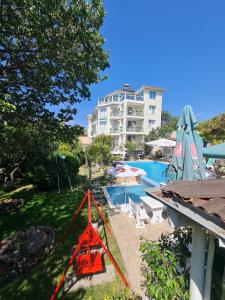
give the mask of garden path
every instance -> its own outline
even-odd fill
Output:
[[[137,221],[133,218],[129,218],[127,213],[119,213],[109,217],[112,228],[115,237],[124,261],[125,266],[128,276],[128,280],[132,290],[142,297],[142,299],[148,299],[143,288],[141,288],[141,282],[143,279],[141,272],[141,254],[139,250],[140,240],[141,236],[149,240],[158,240],[162,233],[173,232],[166,219],[163,224],[146,224],[145,228],[137,229],[135,227]]]

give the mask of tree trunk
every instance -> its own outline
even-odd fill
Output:
[[[12,172],[10,174],[11,183],[13,183],[14,185],[15,179],[14,175],[19,168],[19,164],[18,166],[14,168]]]
[[[10,180],[12,181],[10,181],[13,185],[15,181],[15,174],[18,170],[21,165],[22,165],[25,160],[27,156],[23,156],[20,162],[19,162],[14,165],[14,169],[11,171],[9,175],[10,175]],[[9,178],[7,177],[6,177],[7,179],[6,180]],[[7,184],[7,181],[6,182]]]
[[[88,158],[87,163],[89,175],[89,180],[91,180],[92,176],[92,169],[91,162]]]

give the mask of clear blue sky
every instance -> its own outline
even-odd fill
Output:
[[[136,89],[144,84],[156,85],[166,90],[163,99],[163,110],[169,110],[172,114],[179,115],[183,106],[187,104],[191,104],[199,120],[207,119],[225,111],[225,0],[110,0],[104,0],[106,15],[101,31],[106,40],[105,47],[109,51],[110,59],[110,68],[103,72],[108,75],[108,79],[91,87],[92,97],[90,102],[85,101],[77,105],[78,111],[74,121],[86,127],[86,114],[90,113],[97,103],[97,99],[118,88],[124,83],[130,83]]]

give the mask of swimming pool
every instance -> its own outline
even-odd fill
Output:
[[[104,191],[107,199],[111,207],[120,206],[125,204],[125,195],[126,197],[126,205],[128,202],[129,196],[135,203],[140,203],[140,197],[146,195],[144,191],[145,186],[141,184],[137,184],[139,185],[118,186],[108,186],[104,187]]]
[[[161,162],[155,161],[127,161],[123,163],[125,163],[130,166],[135,167],[142,169],[147,173],[147,177],[149,177],[149,178],[157,183],[162,183],[166,182],[166,178],[165,171],[167,167],[167,164]]]
[[[167,167],[167,164],[161,162],[155,161],[125,161],[124,163],[130,166],[140,168],[144,170],[148,174],[145,176],[141,176],[140,180],[142,184],[129,185],[125,186],[108,186],[104,187],[104,192],[110,206],[110,207],[123,206],[127,206],[129,197],[136,203],[141,203],[140,197],[146,195],[143,189],[155,186],[159,186],[160,183],[166,182],[166,178],[165,171]],[[126,202],[125,199],[125,194],[126,196]]]

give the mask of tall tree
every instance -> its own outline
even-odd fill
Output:
[[[112,137],[107,135],[101,135],[97,137],[96,137],[93,143],[90,145],[89,146],[87,150],[88,154],[88,157],[91,162],[97,163],[106,164],[110,162],[112,158],[111,152],[112,148]]]
[[[177,116],[173,116],[169,111],[162,111],[161,118],[161,127],[163,127],[163,129],[165,125],[168,129],[169,131],[170,129],[172,133],[173,130],[176,130],[176,126],[179,118]]]
[[[199,124],[198,129],[200,134],[203,138],[207,142],[215,144],[225,142],[225,113],[223,113],[219,115],[212,118],[212,119],[204,121]]]
[[[72,142],[75,136],[81,131],[80,127],[69,125],[76,112],[75,104],[90,97],[89,85],[101,81],[104,77],[99,75],[108,65],[108,53],[103,49],[104,39],[100,34],[99,30],[102,24],[105,12],[101,0],[5,0],[0,2],[0,133],[0,167],[6,169],[6,177],[14,177],[15,173],[29,159],[46,157],[50,151],[57,149],[59,142]]]
[[[56,116],[47,109],[50,105],[58,105],[65,104],[58,111],[57,116],[61,121],[66,122],[71,121],[76,110],[73,105],[85,98],[90,98],[89,85],[104,79],[98,74],[108,66],[108,54],[103,50],[104,38],[98,33],[103,21],[104,9],[101,0],[94,0],[90,1],[80,0],[7,0],[0,3],[0,24],[1,28],[0,35],[0,98],[16,106],[16,110],[12,116],[13,120],[21,119],[31,121],[42,118],[52,118]]]
[[[169,138],[171,133],[176,130],[177,123],[178,121],[178,117],[172,115],[170,112],[166,111],[162,111],[161,120],[161,126],[151,130],[147,136],[145,136],[145,141],[152,141],[161,138]]]
[[[89,173],[89,179],[91,179],[92,175],[92,163],[98,163],[100,167],[104,164],[108,164],[112,159],[112,155],[111,153],[112,147],[112,143],[113,139],[112,136],[102,134],[102,135],[97,136],[93,142],[87,147],[86,152],[86,156]]]

